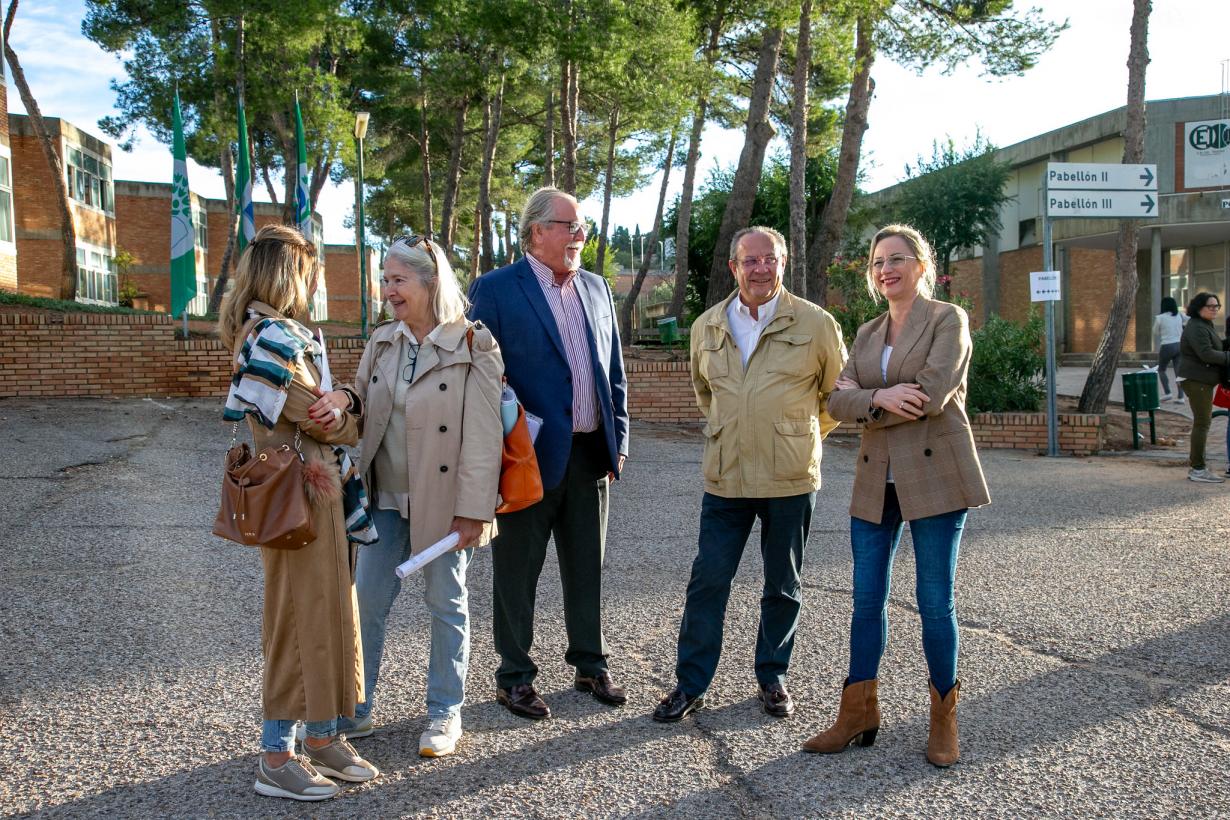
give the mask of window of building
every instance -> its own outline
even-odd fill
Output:
[[[66,171],[69,196],[80,203],[114,214],[114,196],[111,166],[93,154],[74,146],[68,146],[66,152],[67,158]]]
[[[1018,247],[1022,247],[1035,244],[1038,242],[1036,226],[1038,221],[1033,218],[1019,221]]]
[[[11,158],[7,148],[0,146],[0,242],[14,243],[14,223],[12,180],[11,171]]]
[[[204,250],[208,248],[207,219],[207,213],[199,208],[194,204],[192,210],[192,218],[196,234],[195,243],[196,247]]]
[[[113,254],[108,250],[88,245],[83,246],[79,244],[77,248],[77,300],[83,302],[112,305],[118,305],[118,278]]]
[[[211,287],[207,275],[198,267],[196,274],[196,294],[187,307],[189,314],[198,316],[205,315],[208,310],[209,299],[211,294]]]
[[[1226,245],[1221,243],[1194,247],[1168,249],[1166,278],[1163,282],[1163,295],[1171,295],[1182,309],[1197,293],[1208,292],[1217,295],[1220,301],[1225,305],[1227,289],[1227,256]]]
[[[318,322],[326,321],[328,318],[328,300],[327,291],[323,275],[321,275],[310,307],[310,316],[313,321]]]

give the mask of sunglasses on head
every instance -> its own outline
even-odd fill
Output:
[[[415,234],[403,234],[395,237],[390,244],[390,248],[399,243],[405,244],[407,248],[412,248],[420,244],[423,244],[432,261],[433,267],[438,270],[438,262],[433,244],[427,236]]]

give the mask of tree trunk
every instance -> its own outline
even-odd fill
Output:
[[[480,258],[481,236],[482,213],[480,209],[476,209],[475,214],[470,251],[470,258],[468,267],[469,275],[469,281],[472,281],[480,275]]]
[[[605,253],[606,255],[610,210],[613,187],[614,164],[618,134],[619,116],[619,108],[616,104],[612,108],[608,116],[608,149],[603,191],[603,207],[597,249],[595,271],[599,276],[604,275]]]
[[[441,230],[441,244],[450,255],[455,241],[454,235],[456,223],[455,208],[460,186],[462,158],[465,136],[465,124],[469,103],[469,97],[462,97],[456,110],[450,142],[450,153],[448,169],[443,192]]]
[[[727,296],[734,287],[734,281],[727,264],[729,244],[736,230],[748,226],[753,208],[767,147],[774,134],[775,130],[769,119],[769,106],[784,32],[780,26],[765,30],[752,85],[744,144],[715,245],[706,301],[706,306],[712,306]]]
[[[261,174],[263,180],[272,204],[276,206],[280,204],[284,201],[288,204],[293,201],[293,195],[289,200],[279,200],[267,166],[262,164],[260,168]],[[286,219],[294,220],[294,211],[284,207],[282,219],[284,224],[290,224]],[[293,183],[294,179],[293,175],[289,172],[284,175],[288,184]]]
[[[675,277],[671,303],[668,315],[676,317],[681,327],[687,286],[690,272],[689,265],[690,224],[696,172],[698,164],[701,139],[708,112],[708,91],[706,86],[702,86],[694,113],[682,189],[677,210]],[[718,12],[709,24],[709,40],[705,52],[705,72],[711,72],[716,58],[724,17],[720,6]]]
[[[1136,268],[1138,244],[1138,220],[1120,220],[1116,251],[1116,290],[1107,324],[1099,343],[1077,409],[1082,413],[1100,414],[1104,411],[1114,379],[1116,367],[1136,300],[1138,277]],[[1124,136],[1123,164],[1140,164],[1144,159],[1143,141],[1146,121],[1145,98],[1146,67],[1150,61],[1147,45],[1148,22],[1151,9],[1151,0],[1134,0],[1130,39],[1127,114]]]
[[[422,157],[423,197],[424,202],[423,211],[423,234],[430,239],[434,239],[434,220],[432,194],[432,178],[430,164],[430,136],[427,126],[427,100],[425,68],[420,67],[420,82],[422,90],[420,101],[420,145]]]
[[[649,255],[643,255],[641,265],[635,277],[630,290],[620,310],[621,337],[630,344],[633,340],[632,333],[632,325],[636,301],[639,296],[643,283],[659,245],[669,180],[678,136],[677,127],[672,130],[663,167],[663,177],[653,226],[650,236],[651,249]]]
[[[807,131],[809,107],[808,86],[811,54],[810,37],[811,15],[811,0],[802,0],[793,79],[793,100],[789,192],[790,230],[790,290],[797,295],[806,296],[807,248],[806,225],[806,193],[805,186]]]
[[[503,203],[503,208],[505,216],[503,228],[504,228],[504,243],[506,258],[504,264],[510,264],[515,261],[516,255],[513,250],[511,225],[512,217],[509,207],[509,203],[505,200]]]
[[[492,222],[493,207],[490,198],[490,186],[499,132],[505,83],[505,75],[502,71],[498,78],[497,89],[493,100],[489,95],[484,106],[484,147],[479,184],[478,210],[481,226],[481,268],[484,272],[494,270],[494,236]]]
[[[63,250],[58,295],[61,300],[75,300],[78,271],[77,262],[75,226],[70,205],[67,179],[63,163],[54,146],[38,105],[27,82],[18,57],[10,45],[10,31],[19,0],[12,0],[4,22],[3,41],[5,55],[32,127],[37,136],[53,179],[59,181],[54,186],[55,193],[54,198],[60,215]]]
[[[807,299],[823,306],[827,300],[827,272],[839,246],[855,188],[863,138],[868,126],[868,113],[874,86],[870,73],[875,58],[874,29],[872,20],[866,17],[859,17],[856,28],[855,72],[849,94],[843,127],[837,174],[834,186],[809,250]]]
[[[543,182],[544,186],[555,186],[554,139],[554,118],[555,110],[553,89],[548,88],[546,99],[546,118],[544,138],[544,177]]]
[[[563,143],[563,169],[562,190],[575,196],[576,186],[577,136],[578,115],[576,108],[579,94],[576,64],[570,60],[565,60],[561,72],[561,116]]]

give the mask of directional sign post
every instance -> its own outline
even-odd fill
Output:
[[[1043,196],[1043,265],[1047,273],[1053,270],[1052,220],[1058,218],[1102,218],[1125,219],[1157,218],[1159,207],[1157,192],[1157,167],[1151,164],[1083,163],[1050,162],[1047,166]],[[1058,456],[1057,418],[1055,388],[1054,299],[1046,300],[1047,342],[1047,379],[1048,455]]]

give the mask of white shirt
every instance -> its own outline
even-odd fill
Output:
[[[1183,329],[1188,318],[1184,313],[1174,314],[1164,312],[1156,316],[1153,323],[1153,331],[1159,345],[1178,343],[1181,339]]]
[[[882,378],[885,384],[887,384],[887,370],[893,349],[892,345],[885,345],[882,352],[880,366],[881,366]],[[887,469],[886,482],[890,483],[894,482],[890,464]]]
[[[422,346],[434,345],[440,329],[439,325],[428,334],[421,345],[404,322],[399,322],[394,336],[399,348],[393,410],[373,463],[373,471],[376,477],[376,509],[397,510],[403,518],[409,518],[409,500],[408,496],[409,480],[408,452],[406,432],[406,395],[410,384],[403,378],[408,374],[414,346],[419,345],[418,355],[422,355]]]
[[[734,340],[741,354],[742,361],[745,371],[750,356],[754,350],[764,329],[775,315],[782,289],[779,287],[777,294],[767,302],[758,308],[758,318],[753,319],[750,310],[738,295],[733,298],[727,308],[727,316]]]

